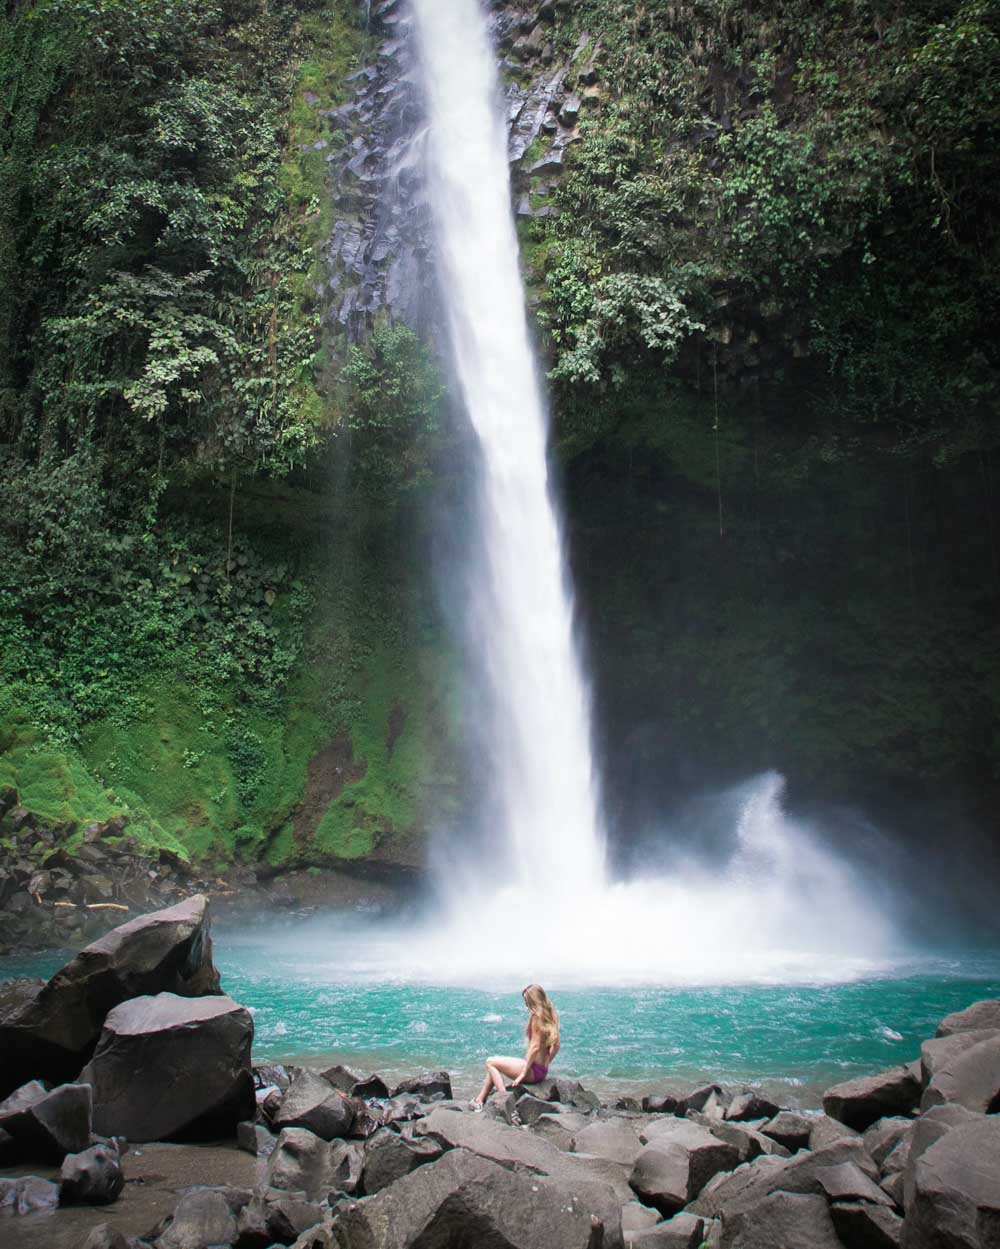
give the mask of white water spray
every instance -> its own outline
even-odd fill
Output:
[[[484,553],[473,594],[477,644],[487,666],[494,706],[491,765],[497,774],[500,809],[493,814],[498,844],[491,870],[522,886],[532,879],[550,882],[557,874],[565,889],[593,891],[603,879],[603,850],[591,750],[588,700],[574,643],[572,599],[566,584],[561,537],[550,493],[546,456],[546,412],[529,340],[510,203],[506,131],[501,117],[494,57],[477,0],[414,0],[428,120],[427,179],[436,234],[441,283],[461,396],[480,443],[483,467],[478,485],[478,517]]]
[[[493,696],[490,761],[500,782],[492,842],[482,853],[476,886],[462,878],[450,911],[425,933],[385,934],[386,943],[361,956],[369,973],[391,966],[398,976],[480,982],[501,978],[604,981],[714,982],[743,979],[836,978],[869,970],[888,940],[888,929],[853,888],[846,870],[781,810],[781,777],[766,775],[743,796],[735,857],[711,871],[689,866],[641,883],[612,884],[607,877],[592,754],[589,703],[574,642],[572,599],[567,587],[561,538],[547,474],[545,408],[529,340],[510,203],[506,138],[493,55],[477,0],[413,0],[427,113],[426,168],[443,296],[460,393],[482,449],[477,516],[485,555],[473,575],[473,622]]]

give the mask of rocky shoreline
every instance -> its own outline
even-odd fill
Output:
[[[47,982],[26,979],[0,982],[0,1233],[19,1244],[87,1249],[271,1249],[430,1249],[434,1246],[488,1246],[492,1249],[702,1249],[995,1249],[1000,1243],[1000,1000],[979,1002],[945,1019],[912,1063],[827,1089],[821,1114],[783,1109],[757,1090],[707,1083],[695,1090],[664,1087],[654,1096],[601,1098],[576,1081],[556,1078],[513,1092],[476,1114],[454,1097],[448,1072],[422,1072],[391,1086],[379,1075],[284,1065],[253,1066],[251,1014],[222,992],[212,957],[208,899],[200,895],[128,922],[87,947]]]
[[[231,865],[224,876],[213,876],[165,849],[151,850],[129,832],[126,814],[82,828],[48,823],[20,804],[16,789],[0,787],[0,814],[5,830],[0,842],[0,957],[23,957],[44,951],[78,948],[108,932],[132,917],[201,894],[211,899],[215,917],[233,921],[267,912],[297,920],[332,906],[372,913],[396,909],[415,895],[420,883],[419,873],[368,866],[361,869],[301,868],[279,872],[265,864],[250,866]]]

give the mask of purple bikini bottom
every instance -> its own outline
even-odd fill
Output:
[[[548,1067],[537,1063],[538,1062],[532,1062],[530,1072],[530,1083],[538,1083],[545,1079],[547,1075]]]

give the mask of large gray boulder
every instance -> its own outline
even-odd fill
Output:
[[[330,1085],[323,1077],[304,1070],[291,1082],[272,1121],[276,1130],[293,1127],[306,1128],[327,1141],[348,1136],[355,1119],[357,1107],[350,1097]]]
[[[0,1128],[12,1138],[12,1148],[19,1159],[26,1161],[60,1162],[66,1155],[85,1150],[92,1141],[92,1091],[88,1084],[69,1084],[50,1090],[40,1081],[29,1081],[0,1104]]]
[[[823,1096],[823,1108],[828,1115],[862,1132],[883,1116],[906,1115],[917,1109],[922,1088],[909,1067],[901,1066],[872,1075],[847,1081],[828,1089]]]
[[[6,1214],[24,1215],[54,1209],[59,1203],[59,1186],[50,1181],[34,1175],[15,1178],[0,1178],[0,1218]]]
[[[826,1201],[821,1196],[775,1191],[750,1209],[724,1221],[720,1243],[721,1249],[844,1249],[835,1229]]]
[[[502,1249],[604,1249],[604,1229],[572,1191],[560,1190],[509,1170],[463,1149],[452,1150],[439,1160],[422,1167],[373,1196],[334,1215],[334,1241],[345,1249],[453,1249],[458,1247],[479,1245]]]
[[[219,976],[212,960],[208,899],[200,894],[169,908],[130,920],[85,948],[43,986],[32,980],[21,988],[7,988],[0,996],[0,1098],[32,1078],[43,1078],[58,1084],[75,1078],[97,1044],[106,1016],[117,1005],[135,997],[168,992],[187,997],[219,993]]]
[[[1000,1111],[1000,1032],[990,1035],[976,1044],[941,1061],[924,1091],[921,1106],[925,1111],[934,1106],[950,1103],[958,1104],[973,1112],[991,1114]]]
[[[779,1113],[780,1109],[776,1104],[756,1091],[747,1089],[735,1095],[725,1112],[725,1119],[735,1121],[748,1121],[760,1119],[770,1119]]]
[[[250,1060],[253,1024],[250,1014],[226,995],[186,998],[167,992],[123,1002],[108,1014],[94,1057],[79,1077],[94,1088],[94,1128],[103,1135],[122,1135],[132,1142],[162,1141],[235,1135],[237,1123],[252,1117],[255,1106]]]
[[[293,1192],[305,1192],[310,1200],[321,1199],[337,1186],[337,1165],[342,1160],[331,1145],[305,1128],[284,1128],[278,1137],[276,1145],[268,1158],[264,1175],[265,1185],[270,1188]]]
[[[876,1165],[883,1169],[886,1160],[913,1129],[915,1121],[907,1118],[899,1117],[884,1117],[866,1130],[863,1137],[865,1146]]]
[[[237,1238],[237,1216],[223,1194],[217,1190],[205,1189],[184,1193],[174,1210],[170,1224],[156,1242],[157,1249],[203,1249],[207,1246],[220,1246],[232,1244]]]
[[[709,1225],[701,1218],[683,1212],[670,1219],[626,1238],[627,1249],[701,1249],[702,1245],[717,1243],[709,1240]]]
[[[442,1155],[444,1147],[430,1137],[406,1139],[390,1129],[382,1128],[371,1137],[365,1147],[361,1186],[365,1194],[371,1195],[402,1178],[420,1166],[434,1161]]]
[[[60,1176],[60,1201],[62,1205],[77,1204],[105,1205],[114,1202],[121,1194],[125,1182],[118,1150],[107,1145],[99,1144],[78,1153],[67,1155],[63,1160]]]
[[[426,1101],[441,1098],[452,1099],[452,1089],[449,1072],[444,1071],[425,1071],[402,1081],[392,1090],[391,1096],[411,1095]]]
[[[903,1242],[904,1249],[978,1249],[981,1243],[978,1228],[980,1208],[996,1209],[1000,1189],[1000,1117],[989,1116],[954,1127],[924,1151],[915,1164],[911,1197],[908,1193]]]
[[[728,1171],[740,1164],[739,1153],[733,1145],[720,1140],[698,1124],[683,1120],[675,1120],[672,1130],[664,1123],[637,1158],[629,1179],[630,1185],[645,1204],[654,1206],[666,1216],[674,1214],[694,1199],[709,1180],[721,1171]]]
[[[861,1137],[848,1140],[844,1140],[816,1153],[802,1152],[789,1159],[762,1156],[737,1168],[730,1174],[721,1174],[708,1183],[690,1207],[691,1212],[708,1218],[721,1217],[724,1221],[751,1209],[772,1193],[779,1190],[808,1195],[827,1195],[823,1180],[831,1169],[850,1162],[866,1177],[877,1183],[879,1173],[867,1152]]]
[[[984,1040],[1000,1035],[998,1029],[975,1029],[955,1033],[925,1041],[921,1046],[921,1075],[922,1085],[926,1088],[938,1071],[947,1066],[967,1050],[972,1048]]]
[[[986,1029],[1000,1030],[1000,999],[987,999],[975,1003],[961,1011],[950,1014],[943,1019],[936,1032],[937,1038],[966,1031]]]
[[[983,1117],[958,1105],[947,1104],[929,1109],[916,1121],[906,1141],[907,1148],[903,1164],[903,1204],[907,1209],[913,1203],[915,1170],[917,1162],[929,1148],[954,1128],[980,1122]],[[895,1157],[895,1150],[886,1161],[886,1168]],[[893,1186],[893,1192],[898,1188],[898,1184]]]
[[[810,1135],[813,1128],[813,1118],[793,1111],[781,1111],[761,1127],[762,1134],[780,1144],[793,1153],[809,1146]]]
[[[873,1205],[892,1206],[890,1199],[880,1187],[853,1162],[843,1162],[833,1165],[817,1168],[815,1172],[816,1184],[830,1202],[855,1202],[862,1201]]]
[[[854,1129],[824,1113],[811,1117],[807,1147],[814,1151],[823,1149],[841,1140],[859,1135]]]
[[[739,1163],[750,1160],[762,1154],[775,1154],[782,1157],[790,1156],[789,1149],[744,1122],[713,1119],[696,1112],[688,1112],[688,1119],[704,1127],[719,1139],[733,1146],[737,1150]],[[843,1127],[843,1133],[851,1130]]]
[[[574,1136],[574,1150],[578,1153],[604,1158],[629,1167],[633,1166],[643,1147],[637,1132],[626,1120],[617,1118],[589,1123]]]

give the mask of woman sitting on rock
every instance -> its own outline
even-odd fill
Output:
[[[529,1011],[529,1017],[525,1032],[527,1044],[524,1059],[502,1056],[493,1056],[486,1059],[486,1077],[479,1095],[470,1102],[470,1109],[482,1112],[486,1100],[494,1088],[500,1094],[506,1093],[503,1076],[513,1078],[512,1089],[524,1084],[536,1084],[545,1079],[550,1065],[560,1049],[560,1032],[558,1014],[541,985],[531,984],[522,991],[522,998]],[[511,1123],[520,1127],[520,1117],[515,1107],[511,1114]]]

